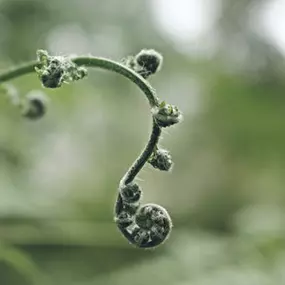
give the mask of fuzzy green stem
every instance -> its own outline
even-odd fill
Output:
[[[28,63],[17,66],[8,70],[7,71],[0,74],[0,84],[4,83],[5,82],[30,73],[35,72],[35,68],[38,64],[38,62],[36,61],[31,61],[33,62],[28,62]]]
[[[156,124],[154,120],[153,121],[152,131],[148,142],[144,149],[140,155],[135,161],[131,167],[128,170],[120,182],[120,187],[127,184],[132,182],[136,176],[143,167],[150,157],[156,147],[161,134],[161,128]],[[118,196],[117,202],[115,208],[115,215],[119,215],[122,210],[122,203],[121,198],[119,193]]]
[[[127,184],[133,181],[135,177],[143,167],[150,157],[157,145],[159,138],[161,134],[161,128],[156,124],[154,120],[153,121],[152,132],[149,140],[145,148],[140,155],[136,161],[135,161],[121,181],[120,184],[121,185]]]
[[[79,66],[84,66],[88,67],[99,68],[111,71],[118,73],[129,79],[137,85],[143,92],[146,96],[149,102],[150,107],[158,106],[159,102],[154,90],[148,82],[142,77],[134,71],[124,65],[114,61],[105,58],[95,57],[89,56],[91,57],[76,57],[71,60]],[[153,120],[153,128],[150,140],[140,156],[133,164],[128,171],[121,181],[121,183],[130,183],[135,177],[142,168],[149,158],[155,148],[161,134],[161,130],[159,126]],[[36,61],[32,61],[9,70],[1,74],[0,75],[0,84],[7,81],[17,78],[29,73],[35,72],[35,68],[40,64]]]
[[[144,78],[134,71],[124,65],[108,59],[96,57],[76,57],[71,60],[78,66],[83,66],[96,68],[97,67],[103,69],[112,71],[120,74],[132,81],[141,89],[146,96],[149,102],[151,108],[160,106],[154,90],[148,82]],[[161,134],[161,128],[153,118],[153,123],[151,135],[147,144],[140,155],[131,166],[123,177],[120,182],[120,186],[127,184],[133,181],[150,157],[157,145]],[[38,61],[32,61],[32,62],[19,66],[0,74],[0,84],[5,82],[35,71],[35,67],[40,67]],[[115,215],[118,216],[123,208],[122,197],[118,193],[118,196],[115,207]],[[127,230],[119,226],[119,228],[123,235],[133,244],[136,244],[132,237]],[[150,243],[149,247],[156,246],[151,244]]]
[[[96,67],[118,73],[129,79],[137,85],[143,92],[146,96],[149,102],[151,107],[158,106],[159,102],[154,90],[148,82],[142,77],[134,71],[124,65],[114,61],[105,58],[95,57],[89,56],[91,57],[76,57],[71,60],[79,66],[83,66],[96,68]],[[32,61],[9,70],[1,74],[0,75],[0,84],[6,81],[8,81],[24,75],[30,73],[35,72],[35,67],[39,65],[37,61]]]
[[[142,91],[146,96],[149,102],[151,107],[158,106],[159,102],[154,90],[148,82],[141,76],[131,69],[122,64],[105,58],[95,57],[77,57],[72,59],[73,62],[79,66],[93,67],[97,67],[118,73],[129,79],[137,85]]]

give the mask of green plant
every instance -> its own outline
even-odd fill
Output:
[[[128,57],[122,64],[108,59],[97,57],[76,57],[50,56],[45,50],[37,50],[37,60],[33,61],[0,74],[0,84],[13,79],[35,71],[41,81],[43,86],[47,88],[58,88],[64,83],[77,81],[86,77],[87,73],[86,67],[96,67],[109,70],[120,74],[132,81],[143,91],[149,102],[153,119],[153,123],[151,135],[148,142],[140,155],[131,166],[127,172],[120,181],[117,201],[115,207],[115,220],[118,227],[131,244],[141,248],[151,248],[159,245],[169,236],[172,225],[171,219],[166,210],[160,206],[153,204],[140,205],[142,195],[142,191],[138,184],[133,181],[147,161],[155,168],[164,171],[169,171],[172,166],[172,161],[169,152],[157,146],[163,128],[173,125],[181,121],[182,115],[176,106],[170,105],[164,102],[160,102],[154,90],[146,80],[150,76],[156,73],[161,68],[162,62],[162,56],[154,50],[143,50],[135,56]],[[27,101],[23,102],[18,98],[15,90],[9,86],[1,84],[6,92],[13,99],[13,103],[21,107],[24,116],[31,119],[36,119],[42,117],[46,111],[46,101],[42,93],[30,94],[27,97]]]

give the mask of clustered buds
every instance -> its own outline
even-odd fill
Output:
[[[161,54],[156,51],[152,49],[142,49],[137,55],[128,57],[125,61],[125,63],[128,67],[132,69],[142,76],[143,78],[147,79],[149,76],[154,74],[158,72],[161,68],[163,62],[163,58]]]
[[[140,202],[142,194],[142,190],[137,183],[132,182],[125,184],[123,180],[119,189],[119,193],[115,209],[115,220],[123,235],[128,239],[131,244],[141,248],[153,248],[163,243],[169,236],[172,226],[172,222],[170,216],[164,208],[155,204],[147,204],[140,207]],[[137,55],[127,57],[124,61],[125,65],[140,75],[145,79],[159,71],[162,65],[163,59],[161,55],[154,50],[143,49]],[[178,108],[163,101],[159,104],[155,103],[152,107],[152,111],[155,127],[163,128],[171,126],[178,123],[182,120],[182,115]],[[146,158],[148,163],[158,170],[165,171],[170,171],[173,165],[172,158],[168,150],[157,148],[157,141],[153,146],[153,151],[151,155]]]
[[[35,69],[44,87],[49,88],[56,88],[60,87],[63,83],[67,83],[75,81],[82,79],[87,76],[87,70],[83,67],[79,67],[67,57],[59,56],[50,56],[47,51],[43,50],[37,50],[37,56],[39,65]]]
[[[40,91],[36,90],[35,90],[33,91],[32,91],[26,95],[26,99],[22,104],[22,115],[27,118],[33,120],[42,118],[45,115],[47,108],[48,99],[44,93]]]
[[[119,187],[119,197],[117,203],[115,220],[119,228],[127,239],[128,238],[129,242],[141,248],[149,248],[157,246],[165,241],[171,230],[172,224],[170,216],[165,209],[158,205],[154,204],[147,204],[140,207],[139,203],[142,196],[142,191],[137,183],[132,182]]]
[[[173,165],[172,159],[170,154],[168,150],[158,148],[156,149],[155,149],[148,161],[148,163],[152,165],[153,167],[162,171],[170,171]]]
[[[168,104],[164,101],[157,107],[154,107],[152,110],[153,116],[157,124],[161,127],[168,127],[178,123],[182,120],[182,115],[178,108],[176,106]]]
[[[132,182],[120,188],[120,193],[123,200],[125,202],[129,204],[136,203],[141,199],[142,191],[140,187],[137,183]]]
[[[154,204],[141,205],[142,194],[142,190],[138,184],[132,181],[147,161],[151,166],[162,171],[170,171],[173,165],[172,159],[169,151],[157,147],[162,128],[174,125],[182,120],[182,115],[177,107],[166,103],[164,101],[159,104],[154,91],[150,85],[146,83],[144,79],[146,79],[160,70],[163,62],[163,58],[161,54],[152,49],[143,49],[137,55],[128,57],[124,62],[125,66],[111,61],[97,58],[89,58],[85,57],[72,59],[64,56],[50,56],[46,50],[37,50],[37,62],[35,66],[34,62],[24,68],[2,75],[2,81],[16,77],[20,74],[28,72],[34,67],[44,87],[49,88],[58,88],[64,83],[68,83],[82,79],[87,76],[87,71],[85,67],[79,66],[75,63],[96,66],[115,71],[124,75],[140,86],[148,98],[152,109],[153,121],[153,131],[150,139],[145,149],[120,182],[118,197],[115,209],[115,221],[122,234],[128,239],[131,244],[141,248],[153,248],[163,243],[168,237],[171,231],[172,225],[171,219],[167,211],[161,206]],[[46,113],[48,100],[43,92],[39,91],[32,91],[22,100],[15,88],[1,85],[0,92],[4,91],[14,105],[18,107],[22,108],[22,115],[27,118],[35,120],[40,118]],[[125,75],[131,73],[132,76]]]

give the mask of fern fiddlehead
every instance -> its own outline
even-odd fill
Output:
[[[157,246],[164,242],[169,236],[172,226],[172,222],[167,210],[156,204],[149,204],[141,205],[142,195],[142,189],[134,180],[136,176],[147,162],[155,168],[163,171],[167,171],[171,170],[173,163],[170,155],[167,150],[161,149],[157,146],[162,132],[162,128],[171,126],[181,121],[182,115],[176,106],[169,105],[164,102],[160,102],[154,90],[146,80],[150,76],[160,70],[162,63],[162,56],[154,50],[147,50],[145,49],[136,55],[129,57],[122,63],[117,62],[104,58],[88,56],[89,57],[76,57],[72,58],[60,56],[50,56],[47,51],[41,50],[37,50],[37,60],[14,68],[0,74],[0,84],[29,73],[36,72],[44,87],[49,88],[56,88],[61,87],[63,83],[76,81],[87,77],[87,67],[100,68],[112,71],[120,74],[132,81],[142,90],[149,102],[152,116],[152,131],[148,142],[140,155],[134,162],[120,181],[117,198],[114,211],[116,224],[123,235],[132,244],[140,248],[152,248]],[[43,116],[46,111],[46,98],[40,94],[30,94],[27,96],[27,102],[22,113],[26,118],[33,119],[37,119]]]

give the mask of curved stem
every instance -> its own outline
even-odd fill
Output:
[[[149,102],[151,108],[154,107],[159,106],[159,101],[154,90],[148,82],[144,78],[134,71],[124,65],[108,59],[97,57],[76,57],[71,60],[78,66],[96,67],[118,73],[129,79],[137,85],[143,92],[146,96]],[[153,118],[151,135],[147,144],[140,155],[131,166],[123,177],[120,182],[120,187],[133,181],[138,173],[143,167],[157,146],[161,133],[161,128]],[[40,66],[36,60],[12,69],[0,74],[0,84],[4,82],[24,75],[30,73],[35,72],[35,67]],[[120,193],[118,195],[115,207],[115,215],[118,216],[123,210],[124,205]],[[135,244],[134,238],[132,236],[126,229],[118,225],[121,232],[131,243]],[[157,244],[150,244],[147,247],[155,246]]]
[[[96,68],[96,67],[114,72],[120,74],[129,79],[137,85],[143,92],[146,96],[149,102],[151,107],[158,106],[159,102],[154,90],[148,82],[136,72],[124,65],[114,61],[105,58],[95,57],[89,56],[91,57],[76,57],[71,60],[79,66],[93,67]],[[30,62],[16,67],[5,72],[0,75],[0,84],[6,81],[11,80],[29,73],[35,72],[35,67],[40,64],[36,61],[32,61]]]
[[[148,100],[151,107],[158,106],[159,102],[154,90],[148,82],[144,78],[134,71],[126,66],[117,62],[104,58],[98,57],[94,57],[91,56],[87,57],[76,57],[71,60],[79,66],[83,66],[96,68],[96,67],[118,73],[129,79],[137,85],[143,92],[146,96]],[[131,182],[142,168],[149,158],[157,144],[161,131],[160,127],[153,120],[153,127],[150,139],[146,147],[142,153],[129,169],[121,181],[121,184],[124,183],[126,184]],[[0,75],[0,84],[6,81],[11,80],[29,73],[35,72],[35,67],[40,64],[36,61],[32,61],[22,65],[9,70],[1,74]]]
[[[153,123],[151,135],[147,144],[144,149],[140,155],[135,161],[132,166],[131,166],[123,177],[120,182],[120,187],[127,184],[132,182],[136,176],[143,167],[148,160],[157,145],[158,142],[161,134],[161,128],[156,124],[154,120],[153,119]],[[115,215],[119,215],[122,210],[122,201],[120,195],[119,193],[115,208]]]
[[[148,82],[144,78],[134,71],[126,66],[122,64],[105,58],[95,57],[77,57],[72,59],[73,62],[79,66],[93,67],[97,67],[118,73],[129,79],[137,85],[142,91],[146,96],[149,102],[151,107],[158,106],[159,102],[154,90]]]
[[[133,181],[135,177],[142,168],[146,162],[147,162],[154,150],[157,145],[159,138],[161,134],[161,128],[156,124],[154,120],[153,119],[153,123],[151,135],[147,144],[145,148],[137,159],[130,168],[126,174],[122,179],[120,183],[120,185],[127,184]]]
[[[8,70],[7,71],[0,74],[0,84],[2,84],[2,83],[22,76],[30,73],[35,72],[35,68],[38,64],[38,62],[36,61],[32,61],[15,67]]]

